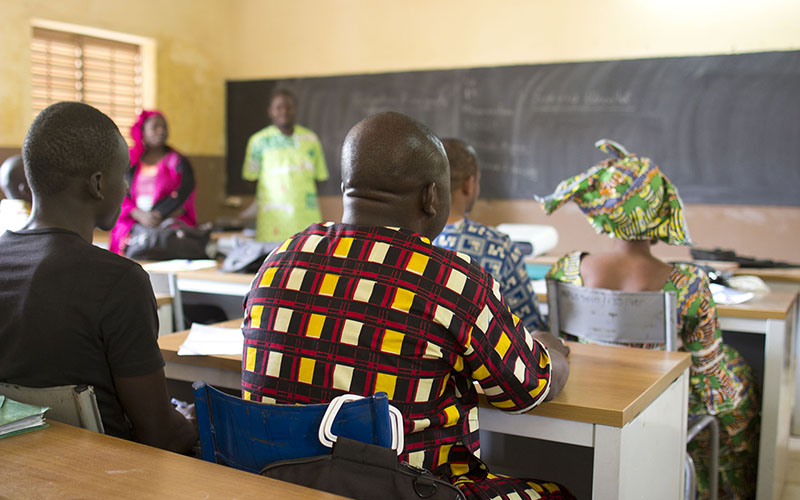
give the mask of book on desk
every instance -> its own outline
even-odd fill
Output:
[[[38,429],[48,427],[45,422],[44,413],[50,408],[31,405],[13,400],[0,394],[0,438],[6,437]]]

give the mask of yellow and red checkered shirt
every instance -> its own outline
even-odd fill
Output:
[[[508,412],[524,412],[543,401],[549,390],[551,363],[546,349],[530,335],[506,306],[491,275],[464,255],[434,247],[427,238],[403,229],[327,223],[312,226],[286,241],[265,260],[246,298],[242,384],[244,399],[274,403],[324,403],[343,393],[363,395],[385,392],[404,416],[405,434],[404,460],[432,470],[447,462],[452,446],[462,444],[477,456],[479,448],[477,412],[478,396],[472,381],[477,381],[491,404]]]

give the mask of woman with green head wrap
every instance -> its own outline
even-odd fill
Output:
[[[760,407],[751,369],[736,350],[723,343],[715,306],[705,273],[695,266],[688,264],[666,264],[652,255],[651,246],[659,241],[674,245],[691,245],[678,190],[650,159],[630,154],[620,144],[601,139],[596,145],[611,156],[585,172],[560,183],[553,194],[539,199],[548,215],[568,201],[576,203],[598,233],[605,233],[614,240],[611,251],[602,253],[573,252],[564,256],[552,268],[546,277],[581,286],[625,291],[670,290],[677,294],[680,349],[691,353],[689,416],[709,414],[717,416],[720,424],[720,461],[719,498],[753,498],[755,490]],[[698,467],[698,482],[702,498],[709,498],[707,469],[708,437],[702,435],[690,444],[689,450]],[[633,347],[655,348],[641,344]]]

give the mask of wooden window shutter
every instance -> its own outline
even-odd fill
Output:
[[[83,102],[102,110],[117,124],[124,137],[128,137],[130,128],[142,108],[142,74],[141,53],[139,45],[35,27],[31,44],[32,78],[32,112],[34,117],[49,104],[66,100]]]

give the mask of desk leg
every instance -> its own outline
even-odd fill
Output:
[[[780,499],[786,471],[788,455],[788,445],[792,407],[794,396],[794,362],[793,350],[794,325],[796,316],[795,305],[785,320],[766,320],[765,361],[762,400],[761,425],[757,487],[757,499]]]
[[[593,481],[593,500],[613,499],[628,500],[645,498],[652,499],[671,499],[682,498],[684,479],[684,460],[686,447],[688,391],[688,370],[685,370],[673,384],[642,412],[622,428],[599,425],[595,426]]]
[[[159,321],[159,330],[158,335],[161,336],[170,334],[174,332],[173,308],[173,304],[166,304],[158,307],[157,314]]]

